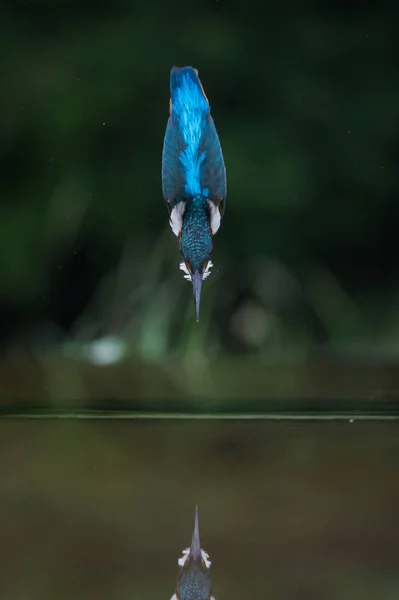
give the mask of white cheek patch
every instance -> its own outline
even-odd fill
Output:
[[[184,274],[184,278],[189,281],[191,281],[192,280],[191,275],[185,263],[183,262],[179,265]],[[203,274],[203,280],[207,278],[211,273],[210,269],[214,266],[211,260],[209,260],[207,264],[206,268]]]
[[[185,263],[183,262],[181,263],[180,264],[180,268],[185,274],[184,273],[184,278],[189,281],[191,281],[191,275]]]
[[[213,235],[215,235],[219,228],[221,223],[221,215],[219,209],[212,201],[208,200],[208,203],[210,211],[210,223],[212,234]]]
[[[177,237],[180,233],[182,228],[183,217],[185,210],[185,202],[181,201],[172,209],[169,222],[173,232]]]
[[[179,559],[178,560],[178,565],[182,567],[183,567],[188,557],[190,552],[190,548],[187,548],[183,550],[183,556]],[[202,558],[207,569],[208,568],[209,569],[212,563],[209,559],[209,557],[208,553],[201,549],[201,552]]]
[[[210,270],[213,265],[212,261],[210,259],[207,264],[206,268],[203,274],[203,279],[205,279],[209,276],[211,272]]]

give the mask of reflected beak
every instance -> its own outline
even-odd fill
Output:
[[[196,320],[198,323],[199,319],[200,301],[202,282],[202,275],[197,271],[195,271],[191,276],[193,288],[193,292],[195,300],[196,314]]]
[[[201,555],[200,538],[199,531],[198,510],[198,506],[196,506],[195,514],[195,518],[194,529],[192,537],[192,541],[190,549],[190,556],[195,560],[201,560]]]

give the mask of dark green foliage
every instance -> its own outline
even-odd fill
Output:
[[[399,123],[399,81],[396,68],[397,38],[395,14],[389,3],[352,8],[346,3],[267,3],[234,1],[137,3],[120,0],[116,2],[5,2],[0,9],[1,114],[0,119],[1,196],[0,215],[0,277],[3,314],[24,315],[31,326],[51,321],[74,335],[81,315],[95,336],[110,330],[123,331],[129,323],[136,350],[145,354],[146,325],[161,345],[154,354],[163,355],[175,347],[186,352],[187,330],[193,320],[191,294],[177,269],[176,249],[168,228],[160,181],[161,151],[168,110],[170,67],[189,63],[198,68],[209,97],[225,158],[228,182],[227,209],[212,258],[215,266],[202,301],[202,344],[211,340],[215,352],[263,351],[281,359],[289,348],[300,358],[316,345],[339,342],[387,348],[398,334],[398,185],[396,161]],[[85,305],[94,292],[106,314]]]

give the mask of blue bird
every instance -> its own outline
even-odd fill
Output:
[[[171,600],[215,600],[211,595],[211,584],[209,572],[211,564],[209,556],[205,551],[201,549],[200,542],[198,516],[198,507],[196,507],[194,529],[190,548],[183,550],[183,556],[177,561],[181,569],[177,583],[176,593],[172,596]]]
[[[195,301],[197,323],[199,319],[200,301],[202,282],[210,273],[212,263],[210,259],[213,248],[213,237],[219,228],[224,213],[227,188],[225,164],[217,132],[210,111],[210,107],[196,69],[188,66],[180,68],[173,67],[170,74],[170,112],[164,140],[162,159],[162,187],[169,213],[170,225],[178,240],[178,245],[183,261],[180,265],[186,279],[192,282]]]

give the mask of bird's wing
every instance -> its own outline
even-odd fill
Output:
[[[162,185],[164,197],[172,208],[184,198],[187,174],[184,169],[184,157],[197,165],[199,160],[200,172],[200,188],[223,216],[227,188],[225,164],[218,135],[210,111],[209,104],[196,70],[191,67],[178,68],[174,67],[171,72],[170,82],[171,92],[170,116],[167,125],[163,147],[162,166]],[[192,151],[185,157],[184,151],[192,147]],[[195,147],[196,138],[199,145]]]
[[[181,199],[184,192],[184,176],[182,170],[180,159],[181,152],[184,148],[184,143],[177,126],[171,115],[168,120],[163,146],[162,161],[162,185],[163,195],[166,201],[173,207],[177,199]]]
[[[205,158],[202,169],[201,180],[201,186],[203,190],[208,190],[207,196],[220,210],[223,217],[225,201],[227,190],[226,173],[223,155],[219,139],[214,122],[211,115],[207,116],[207,124],[204,130],[200,145],[200,152],[205,152]]]
[[[209,112],[209,106],[196,70],[188,66],[183,68],[173,67],[170,74],[170,115],[167,125],[164,141],[162,163],[162,184],[164,197],[173,208],[174,204],[182,200],[187,182],[187,161],[191,170],[196,166],[197,160],[195,156],[198,151],[195,141],[196,137],[200,137],[201,122]]]

